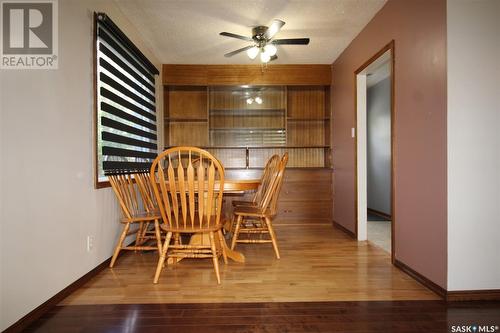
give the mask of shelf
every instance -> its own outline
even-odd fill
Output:
[[[205,118],[171,118],[166,117],[164,120],[170,122],[207,122],[209,121]]]
[[[287,118],[287,121],[294,122],[294,121],[299,122],[315,122],[324,121],[328,121],[331,119],[329,118],[293,118],[289,117],[291,118]]]
[[[251,149],[249,150],[258,149],[327,149],[331,147],[329,146],[320,146],[322,145],[314,146],[294,146],[278,145],[275,145],[271,146],[204,146],[199,148],[206,149],[242,149],[240,150],[247,149]],[[165,147],[165,149],[172,148],[170,147]]]
[[[290,170],[331,170],[332,172],[334,171],[333,167],[288,167],[285,169]],[[225,170],[264,170],[264,167],[247,167],[249,168],[243,167],[227,167],[229,168],[225,168]]]
[[[285,113],[285,109],[273,109],[267,108],[269,109],[261,108],[244,108],[242,109],[210,109],[209,112],[210,115],[218,114],[227,115],[227,114],[234,115],[238,114],[239,115],[246,115],[250,113],[261,113],[265,115],[268,115],[274,113],[281,114]]]
[[[246,131],[259,132],[267,132],[272,131],[276,132],[280,131],[285,132],[285,128],[265,128],[261,127],[245,128],[234,128],[236,127],[228,128],[213,128],[213,127],[208,130],[210,131],[217,131],[236,132]]]

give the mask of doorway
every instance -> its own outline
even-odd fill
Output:
[[[393,158],[394,142],[394,42],[392,41],[366,62],[355,72],[356,92],[356,128],[353,132],[353,137],[356,137],[356,187],[357,195],[356,214],[357,218],[356,231],[358,240],[367,240],[391,254],[391,258],[394,263],[395,243],[394,232],[395,228],[394,203],[394,162]]]

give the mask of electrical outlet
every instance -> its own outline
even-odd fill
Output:
[[[87,237],[87,252],[91,252],[92,249],[94,245],[94,236],[90,235],[88,236]]]

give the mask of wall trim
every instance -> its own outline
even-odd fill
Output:
[[[407,274],[426,287],[435,293],[442,298],[446,299],[447,295],[447,291],[443,288],[408,266],[395,258],[394,262],[394,266],[395,266]]]
[[[357,240],[356,234],[352,231],[348,229],[334,220],[332,220],[332,223],[334,227],[340,230],[345,233],[352,238],[356,240]]]
[[[471,290],[449,291],[447,293],[446,300],[449,301],[489,301],[493,300],[498,301],[500,300],[500,289],[491,289],[489,290]]]
[[[109,267],[111,257],[110,257],[81,277],[63,289],[43,303],[31,311],[23,317],[3,331],[5,333],[9,333],[20,332],[26,329],[30,325],[72,293],[81,287],[104,269]]]
[[[390,93],[391,135],[391,157],[390,161],[391,169],[391,243],[391,261],[394,265],[396,258],[396,252],[395,254],[396,244],[395,230],[396,220],[396,210],[395,206],[396,194],[395,172],[396,168],[396,126],[395,91],[396,81],[395,61],[396,55],[395,48],[395,40],[393,39],[381,49],[367,60],[353,73],[354,93],[354,117],[355,139],[353,140],[355,160],[354,163],[354,202],[355,232],[356,240],[358,237],[358,226],[359,218],[358,210],[359,206],[358,197],[359,192],[358,185],[358,128],[358,87],[357,78],[360,73],[385,53],[389,51],[391,55],[390,66],[390,71],[391,89]]]

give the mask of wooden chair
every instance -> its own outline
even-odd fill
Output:
[[[285,153],[281,159],[278,166],[272,170],[270,178],[270,183],[263,195],[262,202],[255,206],[236,206],[234,212],[236,219],[236,224],[234,234],[232,240],[231,249],[235,249],[236,243],[272,243],[276,256],[279,260],[280,256],[276,236],[272,224],[272,218],[277,214],[277,204],[283,181],[285,168],[288,161],[288,153]],[[239,239],[240,234],[255,235],[269,234],[270,239],[253,239],[249,237],[246,239]],[[260,223],[245,223],[247,219],[258,219]]]
[[[151,213],[157,216],[161,216],[156,199],[152,185],[150,179],[149,172],[143,172],[134,174],[134,179],[135,179],[142,199],[143,207],[146,211]],[[157,239],[155,238],[163,239],[160,232],[160,228],[156,229],[155,226],[151,231],[150,227],[150,223],[149,221],[143,224],[140,224],[140,228],[142,228],[141,238],[141,242],[147,241],[151,239]],[[161,241],[159,245],[161,254]]]
[[[154,160],[151,169],[150,177],[163,221],[161,227],[167,234],[164,242],[154,278],[154,284],[158,282],[166,257],[177,258],[212,258],[217,280],[220,285],[220,277],[218,259],[218,252],[215,241],[217,233],[225,264],[227,261],[224,241],[221,230],[222,226],[221,217],[224,181],[224,169],[220,162],[207,151],[193,147],[175,147],[165,151]],[[209,244],[195,245],[169,244],[174,233],[184,234],[205,233],[209,234]],[[195,166],[194,161],[199,158]]]
[[[233,207],[240,206],[257,206],[261,203],[266,192],[271,182],[273,173],[278,166],[280,159],[279,155],[276,154],[269,158],[265,166],[262,177],[261,176],[261,181],[260,185],[253,198],[252,201],[236,201],[232,201]]]
[[[143,194],[143,191],[140,179],[146,179],[145,174],[138,173],[134,174],[128,174],[110,175],[108,178],[121,208],[123,217],[120,221],[124,226],[109,267],[113,267],[121,250],[156,250],[161,254],[161,240],[159,222],[161,217],[157,209],[154,208],[154,201]],[[123,246],[126,236],[136,234],[135,245]],[[148,233],[148,227],[150,222],[154,222],[154,234]],[[145,243],[152,239],[156,239],[156,246],[145,245]],[[131,224],[139,224],[136,230],[130,231]],[[142,208],[139,197],[142,198]],[[137,187],[133,184],[137,182]]]

